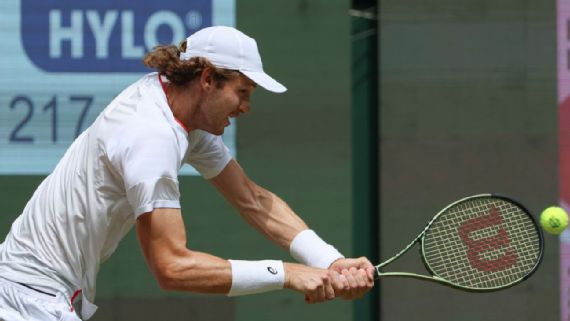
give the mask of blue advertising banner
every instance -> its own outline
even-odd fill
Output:
[[[72,141],[91,124],[103,108],[121,91],[149,71],[141,62],[143,55],[158,44],[177,44],[190,34],[202,28],[213,25],[235,26],[235,0],[202,0],[188,1],[176,0],[163,2],[116,0],[5,0],[0,3],[0,48],[2,54],[0,66],[0,175],[42,175],[50,173]],[[224,132],[223,139],[235,157],[235,123]],[[194,169],[189,166],[182,169],[182,175],[198,175]]]

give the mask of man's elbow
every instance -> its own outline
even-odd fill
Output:
[[[160,289],[167,291],[178,291],[187,288],[189,284],[186,284],[192,281],[187,278],[188,274],[188,271],[192,270],[193,265],[191,259],[184,259],[182,264],[179,260],[173,260],[169,262],[163,262],[154,266],[153,273]]]
[[[168,273],[162,271],[154,274],[159,287],[161,289],[165,291],[174,291],[178,288],[176,286],[177,282],[175,277],[173,277]]]

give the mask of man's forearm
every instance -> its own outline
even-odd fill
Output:
[[[236,161],[232,159],[219,175],[211,179],[211,182],[231,205],[236,208],[245,220],[256,229],[283,248],[288,249],[291,242],[296,235],[303,230],[307,229],[307,226],[301,218],[295,214],[291,208],[279,197],[251,181]]]
[[[279,197],[267,190],[259,186],[249,179],[235,160],[232,160],[220,174],[211,180],[213,184],[222,194],[240,213],[247,222],[267,237],[289,252],[303,263],[315,267],[322,267],[343,256],[331,246],[326,243],[312,231],[308,230],[307,224]]]
[[[182,255],[168,259],[169,266],[160,268],[153,271],[162,289],[172,291],[184,291],[213,294],[227,294],[230,290],[232,283],[232,273],[230,265],[228,261],[206,253],[187,250],[186,255]]]
[[[256,201],[251,205],[240,209],[240,213],[245,220],[251,225],[271,240],[288,251],[292,240],[302,231],[308,229],[306,223],[278,196],[259,186],[254,186],[252,193],[254,193]]]
[[[297,264],[287,263],[276,260],[246,261],[240,260],[227,260],[205,253],[190,250],[186,248],[186,241],[185,230],[180,209],[156,209],[151,213],[141,215],[137,220],[137,234],[144,256],[162,289],[174,291],[188,291],[201,293],[239,295],[258,293],[279,289],[284,287],[304,293],[309,303],[320,302],[334,297],[334,292],[339,291],[339,296],[348,286],[339,278],[335,276],[335,271],[312,268]]]
[[[337,249],[323,240],[313,231],[308,229],[308,227],[300,217],[294,213],[292,209],[280,198],[274,194],[260,187],[255,187],[259,189],[255,192],[260,205],[242,212],[242,214],[246,220],[269,238],[287,250],[298,261],[309,266],[327,269],[333,261],[344,257]]]

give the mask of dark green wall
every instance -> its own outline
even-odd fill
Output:
[[[479,0],[417,0],[407,1],[385,0],[381,7],[381,77],[382,181],[382,257],[389,257],[413,238],[430,218],[448,203],[463,196],[486,192],[499,192],[517,198],[538,214],[542,208],[557,202],[557,161],[556,48],[555,2],[540,0],[513,0],[501,1]],[[558,300],[558,243],[555,237],[547,236],[544,263],[532,279],[509,290],[488,294],[471,294],[413,280],[384,280],[382,290],[382,313],[385,321],[408,320],[438,321],[443,320],[478,320],[493,321],[516,320],[557,320],[559,315]],[[416,252],[392,269],[404,269],[418,262]],[[423,267],[419,266],[413,270],[422,271]]]

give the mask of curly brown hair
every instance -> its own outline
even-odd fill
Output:
[[[240,71],[219,68],[215,67],[209,60],[203,57],[194,57],[188,60],[180,60],[180,53],[186,51],[186,41],[183,41],[179,47],[172,45],[161,45],[156,47],[150,52],[145,55],[143,62],[147,67],[157,69],[159,73],[166,76],[173,85],[181,86],[186,84],[199,77],[204,69],[211,68],[213,72],[213,76],[216,83],[220,88],[226,81],[239,75]]]

